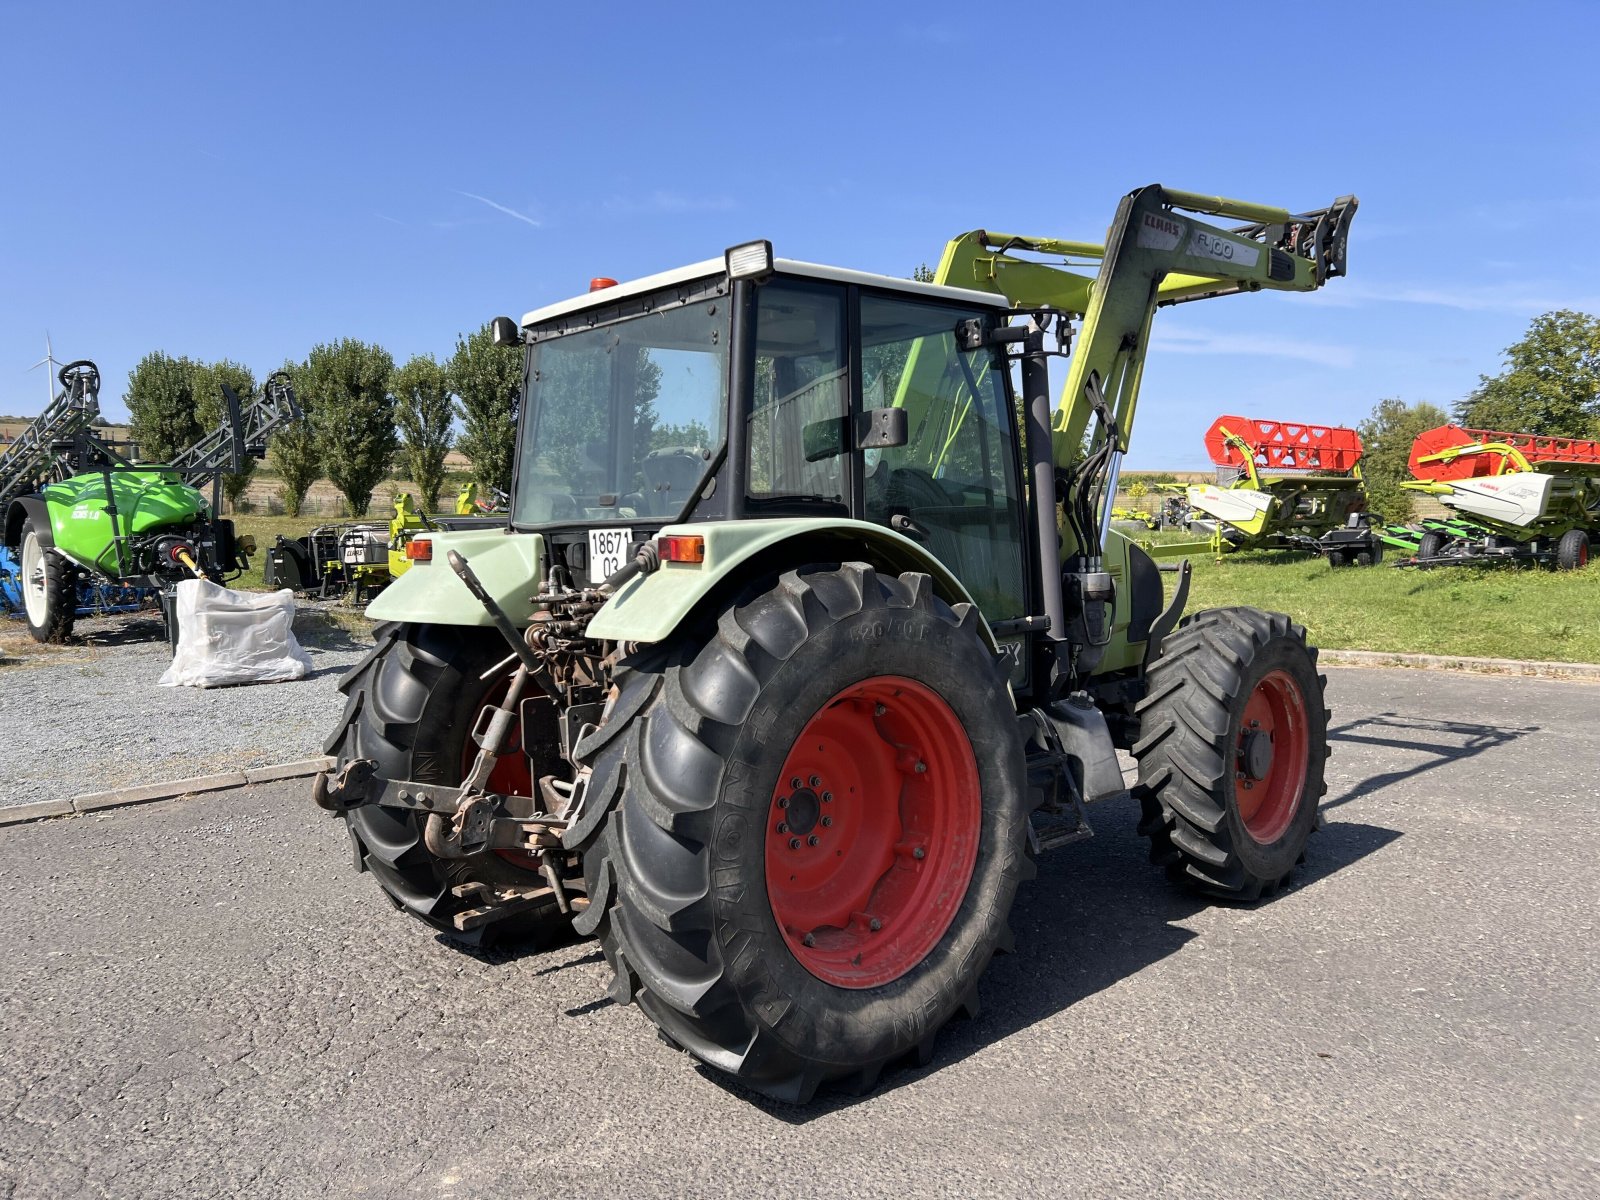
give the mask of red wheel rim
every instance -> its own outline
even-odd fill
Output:
[[[974,751],[963,725],[945,701],[925,685],[900,677],[879,675],[835,694],[808,722],[787,755],[769,810],[765,858],[767,892],[772,912],[792,954],[813,975],[837,987],[861,989],[879,986],[906,974],[926,958],[949,928],[967,891],[975,864],[982,816],[981,793]]]
[[[1236,804],[1247,834],[1259,844],[1269,845],[1279,840],[1291,825],[1304,793],[1308,769],[1310,733],[1304,696],[1298,683],[1286,671],[1274,670],[1257,683],[1246,704],[1237,739],[1234,783]]]
[[[524,751],[521,721],[517,720],[510,726],[508,751],[497,760],[485,785],[486,791],[503,795],[511,794],[533,796],[533,781],[528,759]],[[464,780],[474,764],[479,747],[471,736],[484,709],[498,707],[504,702],[511,681],[509,677],[492,685],[472,718],[463,746],[460,778]],[[537,857],[518,850],[499,849],[494,852],[516,866],[536,871],[540,865]]]

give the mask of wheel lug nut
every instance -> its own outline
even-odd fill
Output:
[[[927,764],[922,761],[917,761],[914,767],[914,771],[919,774],[926,773],[927,769]]]
[[[886,714],[887,710],[886,706],[881,703],[876,703],[874,710],[874,715],[880,717]]]
[[[779,809],[787,809],[789,802],[789,797],[779,797],[776,802]]]
[[[807,837],[807,844],[811,846],[815,846],[819,844],[819,837],[814,834]]]
[[[811,775],[809,779],[809,786],[813,788],[819,787],[821,782],[820,777],[816,775]]]
[[[869,923],[869,929],[873,932],[881,931],[882,923],[880,919],[876,918],[872,918]]]
[[[831,827],[832,823],[832,818],[828,816],[823,816],[820,822],[823,827]]]
[[[799,789],[801,786],[801,781],[799,777],[793,777],[790,781],[790,785],[792,789]]]
[[[808,948],[815,946],[815,938],[813,933],[807,933],[802,940],[802,944]]]
[[[831,802],[833,799],[833,794],[830,792],[823,792],[820,799],[825,803]]]
[[[924,847],[919,846],[913,849],[912,854],[913,858],[920,861],[926,857],[926,851]]]
[[[790,850],[798,850],[802,843],[798,837],[790,838],[789,844]]]
[[[789,826],[784,822],[780,822],[776,828],[776,832],[783,834],[788,832]]]

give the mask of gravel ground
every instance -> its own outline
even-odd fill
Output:
[[[1211,906],[1169,886],[1148,863],[1131,802],[1094,806],[1095,839],[1044,855],[1012,912],[1018,953],[995,960],[980,988],[984,1012],[945,1031],[930,1067],[893,1071],[865,1098],[826,1093],[805,1110],[758,1101],[661,1043],[639,1011],[604,1000],[610,972],[591,943],[526,953],[462,954],[389,906],[371,877],[355,874],[340,821],[315,811],[300,780],[0,830],[0,886],[8,899],[0,977],[0,1196],[9,1200],[530,1196],[1017,1197],[1542,1197],[1591,1200],[1600,1168],[1600,1046],[1595,1035],[1597,883],[1595,685],[1401,671],[1333,670],[1328,819],[1292,889],[1257,907]]]
[[[159,618],[144,614],[79,622],[72,645],[39,648],[19,624],[8,623],[0,632],[0,728],[7,732],[7,753],[0,757],[0,807],[294,760],[317,754],[343,708],[334,683],[370,644],[365,633],[347,631],[320,611],[303,609],[297,614],[296,635],[312,657],[313,671],[306,679],[288,683],[209,689],[158,686],[156,682],[170,661]]]

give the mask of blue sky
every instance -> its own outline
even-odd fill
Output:
[[[1454,403],[1541,311],[1566,306],[1599,313],[1600,3],[1389,3],[1284,8],[1221,5],[973,6],[960,4],[252,5],[0,4],[0,411],[36,413],[45,395],[37,361],[48,329],[60,358],[93,357],[107,378],[102,405],[116,416],[128,370],[147,350],[245,361],[261,374],[319,341],[350,335],[382,343],[397,357],[451,351],[456,333],[581,291],[592,274],[626,278],[715,255],[733,242],[768,236],[782,255],[901,275],[936,259],[946,238],[973,227],[1098,240],[1123,192],[1149,181],[1306,210],[1359,194],[1348,276],[1313,296],[1252,296],[1189,305],[1159,314],[1130,467],[1204,467],[1202,432],[1223,411],[1290,420],[1355,421],[1381,396]]]

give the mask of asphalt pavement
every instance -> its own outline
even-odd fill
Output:
[[[1600,685],[1407,671],[1330,670],[1334,747],[1325,825],[1294,888],[1257,908],[1207,907],[1169,886],[1148,864],[1127,803],[1093,809],[1096,838],[1049,855],[1013,911],[1019,947],[985,976],[981,1017],[949,1027],[930,1067],[896,1071],[866,1098],[826,1095],[805,1110],[755,1100],[659,1041],[640,1012],[602,1000],[609,973],[591,944],[474,957],[389,909],[371,878],[354,874],[341,825],[311,808],[303,780],[0,830],[0,888],[9,909],[0,939],[0,1197],[683,1196],[1584,1196],[1600,1193],[1600,1046],[1597,1042]]]

